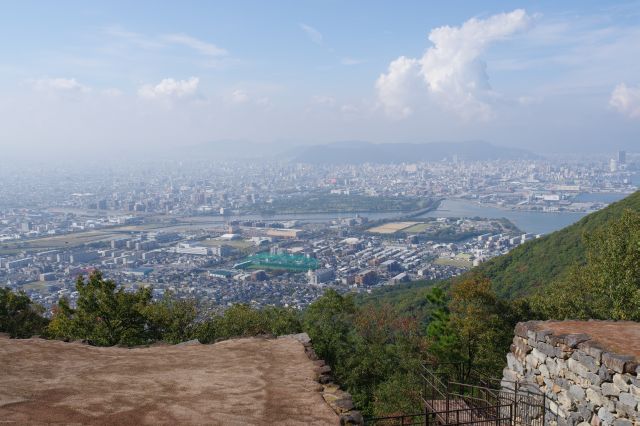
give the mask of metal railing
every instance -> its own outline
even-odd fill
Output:
[[[505,404],[491,407],[495,416],[486,416],[487,410],[481,410],[477,408],[468,408],[450,409],[446,411],[428,411],[419,414],[387,416],[370,418],[365,419],[365,425],[386,426],[406,426],[421,425],[428,426],[445,425],[450,426],[479,425],[512,426],[512,404]]]
[[[391,426],[400,425],[473,425],[543,426],[549,413],[546,396],[535,387],[530,387],[521,383],[491,378],[475,371],[463,363],[448,363],[444,364],[422,364],[418,376],[422,383],[421,396],[424,412],[420,414],[387,416],[367,419],[366,424],[387,425]]]

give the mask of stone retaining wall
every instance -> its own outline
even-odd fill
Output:
[[[545,424],[556,425],[578,425],[582,426],[595,425],[640,425],[640,415],[638,405],[640,401],[640,368],[635,357],[631,355],[612,352],[585,333],[559,334],[552,330],[553,322],[531,321],[517,324],[511,350],[507,357],[508,366],[503,370],[503,387],[508,387],[507,381],[513,381],[537,388],[546,395],[547,410]],[[588,325],[592,322],[585,322],[584,330],[588,330]]]
[[[339,417],[341,425],[364,425],[363,417],[360,412],[354,409],[352,397],[348,392],[341,390],[339,385],[335,384],[331,372],[331,367],[318,358],[312,346],[311,340],[307,333],[301,333],[299,334],[281,336],[278,338],[293,338],[299,341],[304,345],[307,356],[315,363],[316,367],[317,380],[319,384],[318,389],[322,394],[323,398]]]

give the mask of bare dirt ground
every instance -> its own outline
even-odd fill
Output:
[[[640,361],[640,323],[627,321],[581,321],[569,320],[567,321],[548,321],[539,326],[540,329],[550,329],[556,334],[583,333],[589,335],[592,339],[600,344],[605,348],[622,355],[631,355]]]
[[[104,424],[135,425],[139,424],[286,425],[338,425],[338,417],[322,398],[314,378],[314,364],[306,357],[302,343],[290,338],[273,340],[256,338],[230,340],[210,345],[157,346],[146,348],[99,348],[80,344],[36,339],[12,340],[0,334],[0,424]]]

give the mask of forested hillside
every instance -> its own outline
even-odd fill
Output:
[[[494,258],[480,265],[458,279],[465,279],[471,276],[481,276],[489,278],[497,295],[503,298],[514,299],[531,295],[553,282],[564,279],[569,272],[571,265],[585,262],[584,236],[605,228],[622,216],[625,210],[631,210],[640,213],[640,190],[618,202],[612,204],[604,209],[586,216],[574,224],[536,240],[532,240],[518,247],[505,255]],[[389,303],[397,307],[401,307],[400,311],[414,312],[424,301],[423,295],[432,284],[421,281],[378,290],[361,299],[368,303]]]
[[[533,240],[513,250],[506,255],[492,259],[481,265],[469,273],[487,276],[492,282],[493,288],[500,297],[514,298],[529,295],[553,281],[564,278],[568,272],[570,266],[576,262],[585,262],[585,253],[583,236],[607,226],[621,217],[624,211],[628,209],[640,213],[640,190],[622,200],[612,204],[604,209],[586,216],[577,223],[537,240]]]

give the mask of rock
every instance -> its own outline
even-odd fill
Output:
[[[593,385],[598,386],[602,383],[602,380],[598,374],[593,373],[589,372],[587,375],[586,379],[589,381],[589,385]]]
[[[633,422],[628,419],[623,418],[619,418],[614,420],[612,425],[615,426],[633,426]]]
[[[580,342],[581,343],[589,340],[592,338],[588,335],[583,333],[578,333],[580,334],[567,334],[564,339],[564,343],[568,346],[572,348],[576,348]]]
[[[534,345],[538,350],[547,356],[554,357],[559,357],[559,351],[553,346],[547,343],[542,342],[538,342]]]
[[[309,336],[306,332],[301,333],[285,335],[279,336],[279,338],[289,338],[294,339],[300,341],[304,346],[309,345],[311,344],[311,340]]]
[[[364,425],[364,419],[359,411],[350,411],[340,416],[340,426],[357,425]]]
[[[566,410],[570,410],[573,406],[573,400],[570,396],[568,391],[564,390],[561,390],[557,395],[557,399],[558,403],[562,408]]]
[[[593,358],[597,364],[601,363],[602,352],[603,353],[605,349],[596,342],[592,341],[588,341],[578,344],[578,349]]]
[[[535,340],[539,342],[546,342],[546,337],[549,336],[550,336],[554,333],[550,330],[540,330],[535,332]]]
[[[578,412],[571,412],[568,417],[567,420],[567,424],[572,425],[576,425],[584,421],[585,420],[583,416]]]
[[[592,357],[586,354],[581,351],[573,351],[572,358],[577,361],[581,364],[591,372],[596,373],[599,367],[596,362],[595,358]]]
[[[349,411],[353,409],[354,405],[351,399],[352,398],[342,398],[344,399],[339,399],[335,401],[334,406],[336,411],[340,413],[344,413]]]
[[[323,374],[327,374],[331,372],[331,367],[328,365],[323,365],[316,368],[316,372],[321,375]]]
[[[548,369],[549,373],[553,376],[557,376],[558,372],[558,365],[553,358],[548,357],[545,363]]]
[[[623,375],[616,373],[613,377],[613,383],[619,388],[621,392],[627,392],[629,389],[628,381],[629,383],[629,378],[627,375]]]
[[[518,378],[516,373],[509,368],[507,367],[506,366],[503,370],[503,380],[515,382]]]
[[[313,360],[311,361],[315,361],[319,360],[319,359],[316,353],[313,348],[309,347],[308,347],[304,349],[309,359]]]
[[[520,337],[520,338],[527,339],[528,335],[528,324],[525,322],[520,322],[516,324],[514,332],[516,333],[514,334]]]
[[[587,388],[589,389],[586,389],[586,400],[598,406],[603,406],[605,397],[599,392],[598,392],[591,388]]]
[[[539,365],[538,370],[540,370],[540,374],[544,375],[543,376],[548,378],[551,377],[550,372],[549,374],[549,369],[547,366],[547,364],[540,364],[540,367]]]
[[[635,371],[638,365],[634,360],[634,356],[625,355],[621,355],[613,353],[605,352],[602,356],[602,363],[607,367],[615,372],[620,373],[624,373],[631,372]]]
[[[599,377],[604,381],[611,381],[613,376],[613,371],[609,369],[604,365],[601,365],[598,372]]]
[[[328,384],[333,382],[333,379],[331,375],[327,374],[322,374],[324,375],[320,375],[318,379],[318,382],[322,384]]]
[[[511,349],[514,353],[519,359],[523,359],[532,349],[528,344],[526,339],[523,338],[516,335],[513,340],[512,349]]]
[[[335,384],[331,383],[323,386],[323,392],[328,393],[335,393],[339,390],[339,386]]]
[[[619,398],[619,402],[617,406],[615,407],[617,407],[622,404],[626,405],[628,407],[632,410],[635,411],[635,410],[638,405],[638,401],[637,401],[636,397],[635,397],[629,393],[624,392],[626,393],[620,393]]]
[[[539,364],[545,362],[547,358],[547,356],[536,348],[533,348],[531,352],[531,355],[537,359]]]
[[[588,421],[591,417],[594,409],[594,405],[583,401],[577,405],[577,410],[580,415],[581,416],[583,421]]]
[[[568,359],[567,362],[568,367],[570,371],[584,378],[586,378],[589,371],[587,367],[572,357],[572,358]]]
[[[620,390],[617,386],[612,383],[602,383],[601,387],[603,396],[617,396],[620,394]]]
[[[599,409],[597,414],[601,422],[605,425],[611,425],[615,419],[614,415],[603,407]]]
[[[178,343],[174,346],[188,346],[201,345],[200,341],[197,339],[192,339],[194,340],[190,340],[179,343]]]
[[[537,368],[540,362],[538,358],[531,354],[529,354],[525,356],[524,363],[525,368],[529,369],[533,369]]]
[[[581,387],[577,385],[572,385],[569,390],[569,394],[571,398],[575,401],[581,401],[585,399],[585,392],[582,387]]]
[[[524,374],[524,369],[521,363],[515,357],[512,353],[508,353],[507,356],[507,363],[509,368],[514,371],[520,374]]]

